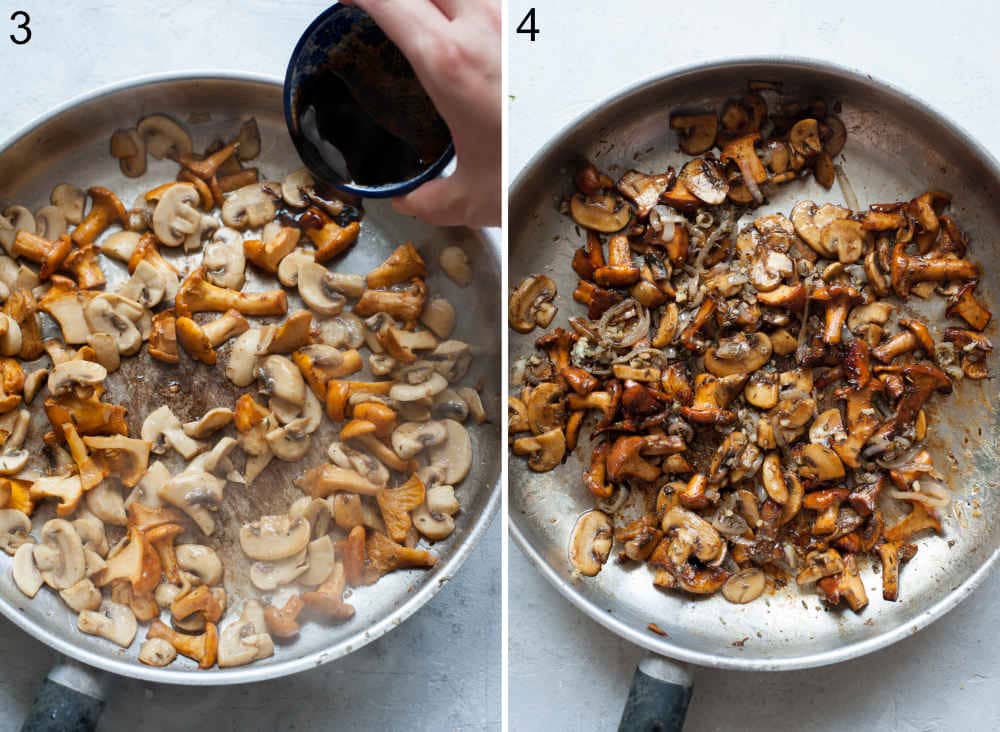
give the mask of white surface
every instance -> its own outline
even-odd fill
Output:
[[[166,687],[118,679],[101,722],[100,730],[167,729],[265,730],[352,729],[498,729],[500,725],[500,522],[496,520],[459,574],[431,603],[398,629],[345,659],[286,679],[247,686],[212,689]],[[0,14],[0,60],[5,90],[0,140],[56,104],[92,89],[143,74],[185,69],[228,69],[264,73],[281,78],[295,41],[311,20],[330,3],[250,0],[172,3],[129,0],[66,3],[49,0],[26,0],[15,4],[31,13],[33,37],[27,46],[15,46],[7,40],[15,25],[7,20],[14,7],[8,3]],[[0,726],[0,731],[16,730],[54,657],[48,649],[0,618]]]
[[[633,82],[679,66],[730,56],[777,54],[809,56],[857,68],[902,87],[946,113],[1000,157],[1000,128],[995,123],[998,7],[972,2],[890,4],[847,0],[838,3],[728,2],[675,3],[622,1],[612,4],[511,0],[509,15],[509,154],[511,179],[550,137],[587,108]],[[995,637],[1000,615],[1000,578],[995,573],[971,599],[927,630],[883,652],[831,668],[773,674],[696,670],[695,693],[685,730],[707,730],[987,730],[1000,728],[1000,664]],[[510,727],[516,731],[615,730],[640,651],[587,619],[552,589],[515,548],[510,551]],[[532,5],[541,33],[533,44],[513,30]]]

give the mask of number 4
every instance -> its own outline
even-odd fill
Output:
[[[536,35],[540,34],[540,30],[537,29],[535,25],[535,8],[531,8],[517,27],[516,32],[530,35],[530,41],[534,43]]]

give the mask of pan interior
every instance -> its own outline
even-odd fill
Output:
[[[929,448],[955,494],[942,537],[920,538],[918,555],[901,570],[900,602],[882,601],[880,577],[865,560],[862,575],[871,604],[861,613],[825,609],[816,594],[790,587],[740,607],[720,597],[696,598],[653,588],[649,569],[610,560],[596,578],[574,578],[566,551],[576,517],[594,505],[580,479],[590,452],[585,434],[576,453],[552,473],[531,474],[522,458],[509,458],[511,524],[515,538],[557,588],[598,621],[636,643],[666,655],[701,664],[736,668],[783,669],[820,665],[873,650],[918,629],[950,608],[976,585],[1000,551],[999,498],[996,488],[998,445],[997,391],[990,381],[962,382],[931,416]],[[1000,228],[1000,176],[988,154],[938,116],[902,94],[853,73],[805,62],[747,61],[702,67],[637,86],[582,118],[534,158],[515,183],[510,196],[510,287],[532,273],[543,273],[557,281],[559,312],[552,326],[566,326],[567,317],[584,313],[571,297],[577,279],[569,266],[574,250],[584,243],[572,220],[558,212],[558,202],[571,192],[573,171],[580,157],[592,160],[615,179],[629,168],[656,173],[685,160],[667,123],[671,109],[718,109],[727,98],[743,93],[749,80],[781,81],[787,98],[804,99],[819,96],[838,103],[849,136],[841,161],[863,209],[872,203],[905,200],[932,188],[953,194],[951,211],[971,239],[970,254],[987,272],[1000,253],[996,233]],[[741,218],[741,226],[759,214],[789,211],[797,200],[844,203],[837,185],[828,193],[811,179],[786,185],[764,207]],[[524,337],[511,332],[510,361],[532,353],[537,331]],[[996,313],[996,277],[983,276],[979,290]],[[944,304],[937,298],[926,311],[940,333]],[[646,626],[654,622],[669,635],[654,635]]]
[[[370,587],[355,589],[349,599],[358,613],[344,624],[305,623],[297,640],[280,646],[273,657],[239,669],[200,671],[183,656],[167,669],[152,669],[135,660],[144,631],[127,651],[76,630],[76,615],[49,589],[28,600],[12,583],[9,556],[0,557],[0,610],[32,634],[83,661],[123,674],[164,682],[196,684],[234,683],[272,677],[314,666],[355,650],[399,624],[437,591],[459,567],[495,510],[499,495],[499,257],[496,245],[482,234],[464,229],[438,229],[395,215],[386,202],[367,202],[360,240],[347,255],[329,264],[338,271],[365,273],[382,261],[400,242],[413,241],[429,264],[428,291],[446,297],[461,314],[453,337],[470,343],[477,354],[465,383],[480,383],[489,423],[468,429],[473,442],[473,467],[456,492],[462,506],[453,535],[432,547],[440,559],[433,571],[397,571]],[[260,167],[261,179],[279,180],[301,165],[285,129],[279,83],[241,78],[169,79],[133,86],[88,99],[47,120],[0,152],[0,202],[18,202],[34,210],[47,203],[51,187],[64,180],[84,188],[97,184],[113,190],[128,207],[139,194],[176,176],[177,164],[150,159],[149,171],[140,179],[125,178],[108,152],[109,137],[116,128],[133,126],[145,114],[166,113],[186,124],[198,151],[217,138],[231,139],[245,118],[255,116],[262,138],[261,156],[249,164]],[[185,359],[176,367],[150,359],[143,350],[140,356],[123,360],[122,370],[109,376],[107,400],[126,405],[131,433],[136,436],[146,414],[167,403],[183,421],[195,419],[214,406],[232,406],[239,391],[224,377],[225,349],[220,349],[219,366],[210,368]],[[299,464],[274,461],[249,489],[229,482],[217,522],[219,529],[209,542],[224,556],[229,611],[219,627],[238,616],[243,599],[256,593],[247,580],[248,565],[238,543],[239,524],[269,513],[281,513],[301,493],[291,482],[305,469],[322,462],[337,429],[328,419],[313,437],[311,451]],[[465,249],[481,286],[463,290],[450,281],[437,265],[439,251],[452,243]],[[280,288],[275,278],[264,277],[248,265],[245,292]],[[125,268],[104,256],[101,263],[112,288],[127,276]],[[37,403],[32,410],[34,448],[49,425]],[[164,252],[184,274],[198,264],[199,252],[188,259],[171,252]],[[288,289],[290,312],[304,307],[294,290]],[[184,464],[169,455],[165,461],[174,472]],[[45,356],[37,366],[49,365]]]

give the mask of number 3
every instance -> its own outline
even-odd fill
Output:
[[[26,44],[31,40],[32,32],[29,26],[30,21],[30,17],[28,13],[24,11],[16,11],[11,15],[10,20],[16,22],[21,16],[21,23],[15,27],[21,30],[25,31],[23,37],[19,39],[13,33],[9,36],[12,42],[17,45],[22,45]]]

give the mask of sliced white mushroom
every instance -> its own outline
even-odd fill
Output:
[[[359,474],[370,483],[377,486],[387,486],[390,476],[388,468],[376,458],[369,454],[355,449],[334,440],[328,449],[328,456],[333,464],[346,470],[351,470]]]
[[[10,452],[6,452],[0,456],[0,476],[14,475],[21,472],[26,466],[30,458],[30,454],[27,450],[19,449]]]
[[[197,471],[203,471],[221,478],[226,477],[232,470],[232,465],[229,456],[237,445],[237,440],[229,436],[220,438],[211,449],[196,456],[182,472]]]
[[[346,303],[346,297],[334,288],[336,280],[334,274],[321,264],[314,262],[304,262],[299,266],[297,278],[297,285],[299,293],[307,307],[316,314],[322,316],[331,316],[339,314]]]
[[[271,562],[290,557],[304,551],[310,539],[310,527],[308,521],[302,518],[294,519],[287,515],[263,515],[258,521],[246,524],[240,530],[240,544],[245,554],[252,559]]]
[[[141,305],[109,293],[105,293],[92,298],[84,308],[84,316],[91,333],[108,333],[115,338],[120,353],[127,356],[135,353],[141,348],[143,340],[142,330],[135,324],[145,312]]]
[[[203,438],[208,436],[229,425],[233,421],[234,412],[230,409],[223,407],[216,407],[208,411],[198,420],[184,423],[183,428],[185,434],[192,438]]]
[[[225,370],[227,378],[235,385],[241,387],[249,386],[256,377],[255,372],[259,357],[266,353],[267,345],[264,339],[267,334],[267,330],[263,328],[251,328],[236,338],[230,350],[229,358]]]
[[[139,233],[131,231],[119,231],[109,235],[100,242],[99,246],[103,254],[107,256],[118,260],[125,263],[130,261],[141,238]]]
[[[168,405],[164,405],[149,414],[143,423],[141,430],[141,439],[148,441],[152,444],[152,451],[157,454],[164,454],[168,448],[172,448],[185,458],[189,460],[205,449],[205,445],[193,439],[186,434],[180,421]]]
[[[248,600],[244,605],[240,618],[227,626],[220,634],[218,648],[218,664],[220,668],[236,667],[248,664],[253,661],[270,657],[274,652],[274,645],[266,624],[262,605],[257,600]]]
[[[154,114],[141,119],[137,124],[136,129],[139,135],[145,143],[147,151],[156,159],[169,158],[175,160],[179,159],[182,155],[188,155],[194,152],[191,137],[181,125],[166,115]]]
[[[119,294],[137,302],[144,307],[153,308],[161,302],[166,294],[167,288],[167,279],[163,270],[153,265],[149,260],[143,259],[138,262],[130,278],[118,290]]]
[[[60,294],[50,294],[46,299],[45,310],[59,325],[65,343],[72,345],[85,343],[91,332],[91,328],[86,317],[85,308],[87,301],[82,293],[74,291],[67,291]],[[18,328],[18,340],[22,340],[23,335]]]
[[[454,282],[461,287],[466,287],[472,282],[472,273],[468,258],[464,250],[457,246],[449,246],[442,250],[439,256],[439,264],[449,278]]]
[[[205,535],[210,535],[215,531],[216,525],[213,513],[221,503],[226,481],[205,471],[186,471],[167,481],[158,491],[158,495],[161,500],[178,508],[188,515]]]
[[[22,546],[31,541],[29,533],[32,527],[31,520],[27,515],[17,509],[2,508],[0,512],[0,549],[12,556]]]
[[[311,435],[305,431],[309,421],[305,418],[300,418],[292,421],[282,427],[268,432],[265,437],[274,456],[284,461],[296,461],[302,459],[308,451],[311,445]]]
[[[216,551],[210,547],[199,544],[183,544],[176,546],[175,551],[178,566],[197,578],[202,585],[212,586],[221,584],[223,576],[223,565]]]
[[[145,473],[125,501],[126,508],[134,502],[138,502],[150,508],[158,508],[163,505],[158,492],[172,476],[168,468],[161,461],[154,461],[147,469]]]
[[[107,333],[94,333],[87,336],[87,343],[93,350],[98,363],[102,366],[110,373],[119,370],[121,359],[117,344],[113,336]]]
[[[158,240],[167,247],[177,247],[184,245],[186,250],[192,248],[188,242],[200,241],[202,230],[202,215],[198,208],[200,201],[200,197],[194,185],[190,183],[176,183],[161,194],[153,213],[152,228]]]
[[[42,576],[34,561],[33,547],[32,543],[24,543],[15,551],[13,561],[12,574],[15,584],[21,592],[32,599],[44,583]]]
[[[350,312],[343,312],[335,317],[321,320],[318,326],[322,343],[337,348],[359,348],[365,344],[367,328],[361,318]],[[376,352],[381,352],[380,344]]]
[[[72,522],[74,527],[81,539],[85,550],[90,549],[102,557],[107,555],[109,547],[104,524],[97,516],[86,510],[78,510],[77,515]]]
[[[240,232],[228,227],[220,227],[213,235],[211,240],[205,246],[202,259],[206,279],[217,286],[235,290],[241,290],[245,280],[246,259],[244,250],[243,237]]]
[[[84,360],[75,359],[55,365],[49,374],[47,383],[50,393],[56,396],[68,393],[79,387],[93,387],[102,383],[107,378],[107,370],[100,363]]]
[[[288,358],[278,355],[269,355],[261,360],[255,371],[262,393],[277,399],[281,399],[290,404],[299,407],[304,406],[306,389],[305,381],[299,368]]]
[[[303,167],[287,175],[283,181],[281,187],[282,197],[286,204],[294,208],[304,208],[309,205],[311,196],[314,192],[315,182],[309,170]]]
[[[83,219],[86,202],[86,193],[78,187],[68,183],[60,183],[53,188],[50,195],[50,203],[60,208],[68,224],[78,225]]]
[[[86,492],[85,499],[87,508],[102,521],[112,525],[123,526],[127,525],[127,516],[121,491],[117,484],[112,481],[105,480],[92,489]]]
[[[308,586],[318,586],[328,578],[335,566],[335,556],[333,542],[327,534],[310,542],[307,547],[307,571],[298,577],[298,583]]]
[[[259,228],[263,226],[274,218],[277,212],[275,191],[280,189],[280,184],[268,183],[254,183],[235,190],[225,200],[222,207],[222,218],[225,225],[240,230]]]
[[[451,535],[454,531],[455,526],[454,519],[450,515],[430,511],[426,505],[421,505],[412,511],[412,516],[413,525],[420,534],[431,541],[440,541]]]
[[[439,338],[444,339],[449,338],[454,329],[456,317],[454,308],[449,301],[439,296],[435,296],[429,299],[422,312],[420,318],[421,322]]]
[[[278,278],[282,285],[289,287],[296,287],[298,283],[299,271],[303,265],[315,262],[315,251],[299,246],[283,258],[279,264],[277,273]]]
[[[303,496],[295,500],[289,508],[289,516],[293,519],[303,518],[310,523],[312,538],[318,538],[328,533],[332,516],[332,507],[328,500]]]
[[[94,611],[100,608],[102,601],[102,593],[87,576],[71,586],[58,592],[61,598],[72,610],[78,613],[87,610]]]
[[[60,208],[53,205],[41,207],[35,214],[36,233],[44,239],[52,242],[67,232],[67,222],[65,216]]]
[[[430,466],[438,471],[441,477],[440,482],[450,485],[457,485],[467,476],[471,467],[472,453],[471,440],[467,430],[463,425],[453,420],[443,420],[447,433],[447,438],[442,444],[429,448]]]
[[[272,561],[257,561],[252,564],[249,573],[252,584],[259,589],[265,591],[272,591],[295,580],[308,570],[308,555],[305,549],[294,555],[284,559]]]
[[[0,355],[8,357],[15,356],[20,352],[23,341],[21,328],[17,321],[4,314],[0,314]]]
[[[85,576],[85,560],[82,543],[72,524],[65,519],[51,519],[44,524],[40,533],[41,542],[33,546],[33,558],[45,583],[57,590],[65,589],[73,585]]]
[[[138,656],[139,661],[147,665],[158,667],[165,667],[172,663],[178,655],[176,650],[169,642],[162,638],[148,638],[141,644]],[[220,657],[220,666],[222,665]]]
[[[427,422],[408,422],[400,425],[392,432],[391,443],[394,451],[401,459],[406,460],[414,457],[426,448],[443,443],[448,437],[448,432],[443,422],[429,421]]]
[[[3,448],[8,451],[20,450],[26,439],[29,426],[30,428],[31,414],[26,408],[9,412],[0,418],[0,429],[7,431],[9,436]]]
[[[133,611],[126,605],[108,601],[103,603],[99,611],[85,610],[79,614],[77,626],[81,632],[102,637],[124,648],[128,648],[134,639],[138,629],[138,625]]]

